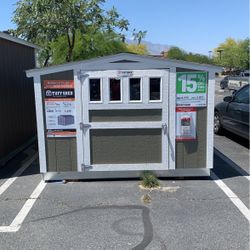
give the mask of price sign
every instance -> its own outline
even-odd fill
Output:
[[[175,75],[177,76],[176,83],[176,106],[179,107],[205,107],[207,104],[207,73],[205,72],[180,72]]]

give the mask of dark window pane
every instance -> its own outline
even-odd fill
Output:
[[[237,93],[236,94],[234,98],[234,100],[235,102],[249,104],[249,86],[246,87],[242,89]]]
[[[141,90],[140,83],[141,79],[139,78],[131,78],[130,81],[130,100],[133,101],[140,101],[141,99]]]
[[[161,98],[160,89],[161,89],[160,85],[161,87],[161,78],[150,78],[150,100],[160,100]]]
[[[120,79],[111,78],[110,81],[110,101],[120,101],[121,99],[121,90]]]
[[[90,94],[90,101],[101,101],[101,88],[100,79],[91,79],[89,80]]]

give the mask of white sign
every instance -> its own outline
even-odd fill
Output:
[[[75,102],[74,81],[72,80],[44,80],[44,93],[45,109],[46,123],[47,137],[69,137],[76,136],[75,111]]]
[[[128,71],[118,70],[117,72],[117,76],[120,77],[132,77],[133,75],[133,71]]]
[[[176,139],[177,141],[194,140],[196,139],[196,108],[183,108],[177,107],[176,110]]]
[[[46,101],[45,104],[45,109],[46,119],[47,129],[50,130],[58,129],[62,130],[69,129],[74,129],[76,128],[75,119],[75,102],[73,101]]]

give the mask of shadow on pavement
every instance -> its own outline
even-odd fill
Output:
[[[30,156],[25,153],[24,154],[24,151],[18,154],[4,165],[0,169],[0,180],[5,179],[7,179],[13,177],[17,177],[14,175],[16,171],[21,168],[23,163],[30,159]],[[39,166],[38,159],[37,159],[32,163],[27,168],[20,176],[24,176],[29,175],[39,174]]]
[[[218,135],[220,136],[224,136],[233,141],[248,149],[250,148],[250,145],[249,140],[248,140],[244,138],[240,137],[237,135],[226,130],[224,130],[223,133],[223,135]]]
[[[240,176],[249,176],[249,173],[248,173],[234,162],[229,158],[225,155],[215,148],[214,151],[214,166],[213,171],[220,179],[224,179],[229,178]]]

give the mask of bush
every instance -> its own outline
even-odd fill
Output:
[[[155,188],[160,186],[159,180],[158,179],[154,173],[150,171],[144,171],[141,176],[141,183],[143,187],[148,188]]]

